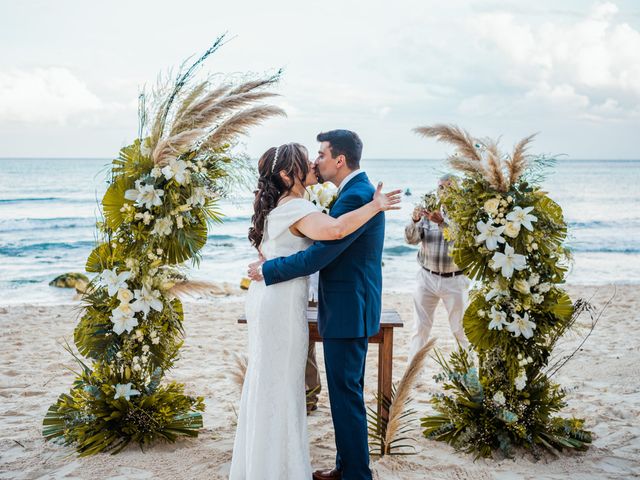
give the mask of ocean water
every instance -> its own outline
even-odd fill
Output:
[[[86,258],[95,243],[95,225],[110,163],[109,159],[18,159],[0,158],[0,305],[12,303],[55,303],[72,301],[71,290],[49,287],[48,282],[60,273],[83,270]],[[575,284],[640,283],[640,160],[564,160],[559,161],[549,172],[543,186],[563,208],[570,227],[568,243],[573,248],[575,261],[567,280]],[[362,163],[373,183],[384,180],[386,190],[394,188],[409,189],[413,195],[404,197],[402,210],[387,213],[387,229],[384,253],[384,288],[389,291],[412,291],[417,267],[415,259],[417,247],[404,244],[403,231],[419,195],[435,188],[438,179],[447,169],[441,160],[364,159]],[[247,264],[257,257],[246,238],[252,209],[250,191],[237,191],[234,199],[221,203],[225,218],[224,224],[212,226],[199,268],[192,271],[192,277],[218,282],[226,281],[237,285],[245,273]]]

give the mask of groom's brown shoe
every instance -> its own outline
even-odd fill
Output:
[[[335,468],[331,470],[318,470],[313,473],[313,480],[341,480],[342,476],[341,472]]]

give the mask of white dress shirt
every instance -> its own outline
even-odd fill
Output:
[[[344,178],[338,187],[338,191],[337,193],[339,194],[344,186],[353,178],[357,175],[363,172],[363,170],[361,169],[356,169]]]

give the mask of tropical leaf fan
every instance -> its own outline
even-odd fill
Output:
[[[82,313],[73,338],[77,349],[87,362],[68,348],[80,367],[69,393],[62,394],[45,415],[43,434],[47,440],[58,439],[74,445],[82,456],[105,451],[116,453],[133,442],[146,447],[158,439],[173,441],[182,436],[196,436],[202,425],[203,398],[187,395],[180,383],[162,381],[165,374],[176,362],[184,337],[182,304],[175,292],[188,291],[178,285],[188,283],[182,272],[182,263],[190,260],[197,265],[211,222],[222,221],[216,205],[248,171],[246,157],[233,151],[239,137],[267,119],[284,113],[280,108],[262,103],[275,95],[270,89],[279,81],[280,72],[266,77],[214,83],[210,80],[196,81],[196,72],[205,60],[222,46],[224,37],[220,37],[204,54],[188,67],[183,66],[173,80],[157,90],[153,96],[140,95],[139,136],[132,144],[122,148],[111,169],[108,188],[102,201],[104,220],[97,223],[100,240],[87,259],[86,270],[98,274],[82,297]]]

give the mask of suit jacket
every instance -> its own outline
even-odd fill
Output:
[[[356,231],[342,239],[331,241],[316,241],[307,249],[287,257],[281,257],[269,260],[264,263],[262,269],[266,285],[277,283],[320,271],[319,282],[318,328],[322,338],[354,338],[369,337],[379,332],[381,309],[382,273],[382,255],[385,227],[385,213],[380,212]],[[354,177],[344,186],[330,211],[330,215],[335,218],[343,214],[356,209],[371,201],[376,190],[363,171]]]

